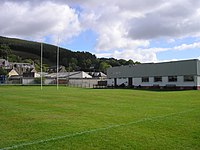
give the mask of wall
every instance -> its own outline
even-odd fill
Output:
[[[34,84],[34,78],[24,78],[23,77],[22,82],[23,85]]]
[[[196,86],[197,81],[199,86],[200,86],[200,75],[198,78],[196,77],[194,82],[184,82],[184,77],[182,76],[178,76],[177,78],[177,82],[168,82],[168,76],[164,76],[166,77],[162,77],[162,82],[154,82],[154,77],[149,77],[149,82],[142,82],[142,79],[140,78],[133,78],[133,86],[139,86],[143,87],[158,86],[163,87],[167,86],[171,87],[169,86],[174,86],[174,85],[178,87],[191,87]],[[118,86],[123,83],[126,82],[126,86],[128,85],[128,81],[127,77],[126,79],[119,79],[118,77],[117,82],[117,84]],[[106,80],[108,81],[108,86],[110,86],[114,85],[114,79],[110,79]]]
[[[156,76],[169,76],[174,75],[178,76],[185,75],[197,75],[197,71],[198,72],[200,73],[200,66],[198,67],[196,66],[200,65],[199,60],[198,60],[194,59],[196,60],[192,60],[176,61],[172,62],[154,63],[147,63],[135,65],[121,66],[108,68],[107,71],[107,77],[110,78],[131,77],[138,78],[136,77],[149,76],[151,77]],[[199,72],[198,70],[197,68],[199,68]]]
[[[107,80],[107,86],[114,86],[114,79],[110,78],[108,79]]]
[[[98,81],[102,81],[99,79],[70,79],[69,81],[69,85],[71,86],[78,87],[93,88],[93,86],[98,84]],[[35,78],[23,78],[22,82],[23,80],[22,84],[26,85],[31,84],[35,84],[34,79]],[[56,79],[52,78],[46,78],[45,81],[44,85],[56,84]]]
[[[23,78],[22,80],[22,84],[26,85],[31,84],[36,84],[34,80],[34,78]],[[45,81],[45,83],[43,83],[48,85],[49,84],[55,84],[55,79],[50,79],[46,78]]]
[[[93,88],[93,86],[98,84],[98,81],[101,81],[101,79],[70,79],[69,81],[69,85],[72,86],[78,87]]]
[[[128,79],[126,78],[117,78],[117,85],[119,85],[119,86],[123,84],[126,86],[128,86]]]
[[[197,76],[196,78],[197,82],[197,86],[200,86],[200,76]]]
[[[119,86],[123,84],[126,86],[128,86],[128,78],[117,78],[117,85]],[[107,86],[114,86],[114,79],[107,79]]]

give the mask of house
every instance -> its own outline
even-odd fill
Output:
[[[34,69],[34,65],[27,63],[21,63],[11,62],[9,68],[11,69],[7,69],[8,73],[8,75],[9,77],[14,76],[23,76],[24,71],[25,72],[29,72]]]
[[[63,78],[76,79],[91,78],[93,77],[89,75],[85,72],[83,71],[76,71],[74,72],[59,72],[58,75],[59,78]],[[47,75],[44,77],[55,78],[57,77],[57,73],[52,73]]]
[[[34,68],[30,68],[32,69],[27,69],[26,72],[23,72],[23,77],[34,78],[40,77],[40,74],[38,73],[37,72]]]
[[[34,65],[29,63],[20,63],[12,62],[14,63],[10,63],[13,70],[14,68],[16,72],[21,76],[22,76],[24,72],[27,72],[33,69],[34,69]]]
[[[107,75],[101,72],[87,72],[88,74],[94,78],[105,79],[107,78]]]
[[[47,72],[52,73],[57,73],[57,66],[52,66],[48,68],[47,71]],[[58,68],[58,72],[66,72],[66,70],[64,66],[59,66]]]
[[[0,67],[2,67],[6,69],[9,69],[10,67],[10,63],[5,59],[0,59]]]
[[[8,71],[8,75],[9,79],[11,77],[21,76],[20,75],[14,68]]]
[[[200,89],[200,60],[196,59],[192,59],[194,60],[188,60],[176,61],[157,63],[147,63],[134,65],[122,66],[115,67],[109,68],[107,70],[107,86],[125,86],[134,87],[153,88],[151,87],[158,88],[165,88],[186,89]]]
[[[40,77],[40,76],[37,72],[34,67],[35,66],[29,63],[10,63],[10,66],[13,68],[11,69],[6,70],[8,71],[8,77]]]

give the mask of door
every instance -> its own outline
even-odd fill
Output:
[[[128,78],[128,85],[130,88],[133,84],[133,78]]]
[[[117,78],[114,78],[114,85],[116,88],[117,84]]]

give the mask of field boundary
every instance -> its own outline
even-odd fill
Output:
[[[68,134],[61,136],[54,137],[47,139],[40,140],[31,142],[24,143],[7,147],[1,148],[0,149],[1,150],[9,150],[32,145],[39,144],[47,142],[59,140],[61,139],[73,137],[82,135],[96,132],[101,131],[109,130],[110,129],[115,128],[128,126],[139,123],[147,121],[151,121],[159,119],[167,118],[167,117],[179,115],[183,114],[196,110],[194,107],[193,109],[189,109],[184,111],[178,112],[170,113],[166,115],[162,115],[153,117],[145,118],[130,122],[121,124],[116,124],[105,127],[93,129],[79,132],[71,133],[73,134]]]

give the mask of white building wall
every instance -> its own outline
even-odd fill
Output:
[[[101,81],[101,79],[71,79],[69,80],[69,84],[70,86],[74,86],[77,87],[75,86],[79,87],[92,88],[93,86],[98,84],[98,81]]]
[[[200,76],[197,76],[196,79],[197,86],[200,86]]]
[[[128,79],[126,78],[117,78],[117,85],[119,86],[123,84],[125,84],[125,86],[128,86]]]
[[[149,80],[149,86],[153,86],[154,82],[154,77],[150,77]]]
[[[176,82],[177,86],[183,86],[185,84],[189,84],[184,82],[184,77],[182,76],[178,76],[177,79],[177,84]]]
[[[34,84],[34,78],[23,78],[22,80],[22,84],[26,85],[29,84]]]
[[[142,78],[133,78],[134,82],[133,83],[134,86],[147,86],[160,85],[163,83],[159,82],[154,82],[154,77],[149,77],[149,82],[142,82]]]
[[[168,76],[164,77],[162,77],[162,82],[154,82],[154,77],[149,77],[149,82],[142,82],[142,78],[133,78],[133,85],[136,86],[155,86],[157,85],[162,87],[163,86],[171,86],[175,85],[179,87],[192,87],[198,85],[200,86],[200,76],[195,78],[195,81],[190,82],[186,82],[184,81],[184,77],[182,76],[177,76],[177,82],[169,82],[168,80]]]
[[[141,85],[141,78],[133,78],[133,86],[137,86]]]
[[[108,80],[107,78],[107,86],[114,86],[114,79],[113,78],[109,78]]]
[[[177,83],[173,82],[168,82],[168,77],[166,76],[164,77],[162,77],[162,82],[159,82],[159,86],[166,86],[168,84],[172,84],[173,85]]]
[[[33,78],[23,78],[22,80],[22,84],[26,85],[31,84],[35,84],[35,80],[34,82],[35,79]],[[51,84],[55,84],[56,80],[54,79],[50,79],[46,78],[44,84],[48,84],[46,85]]]
[[[189,82],[185,82],[184,80],[184,76],[178,76],[178,81],[176,85],[180,87],[191,87],[196,86],[196,79],[194,79],[194,81]]]
[[[121,84],[125,84],[125,86],[128,86],[128,78],[117,78],[117,83],[116,83],[119,87]],[[114,86],[115,82],[114,84],[114,79],[113,78],[109,78],[108,80],[107,78],[107,86]]]
[[[150,81],[150,85],[153,86],[161,86],[161,87],[166,85],[168,82],[168,77],[162,77],[162,81],[156,82],[154,82],[154,77],[149,78],[152,79]]]
[[[154,82],[154,78],[153,77],[149,77],[149,82],[142,82],[142,77],[140,80],[141,83],[138,85],[145,86],[153,86],[155,84],[159,84],[159,82],[155,83]]]
[[[51,84],[55,84],[56,83],[56,79],[54,79],[48,78],[50,79],[46,78],[44,82],[44,84],[48,84],[46,85]]]

